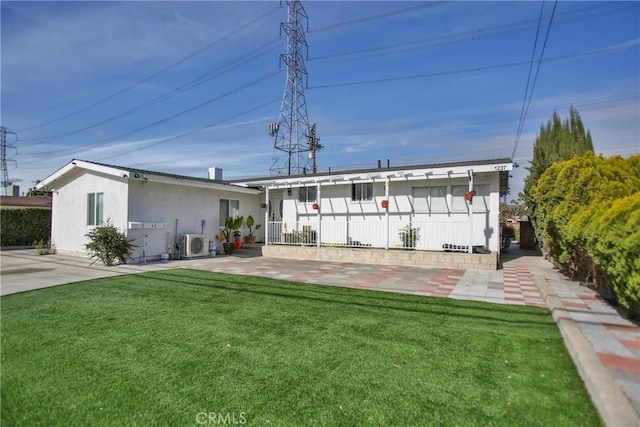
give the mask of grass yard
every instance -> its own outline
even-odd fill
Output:
[[[2,426],[73,425],[169,425],[234,424],[282,426],[299,425],[564,425],[600,425],[600,421],[549,312],[543,309],[414,296],[179,269],[97,280],[1,297],[1,400]]]

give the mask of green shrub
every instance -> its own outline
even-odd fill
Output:
[[[605,275],[602,279],[610,281],[614,292],[621,306],[626,309],[629,317],[640,319],[640,191],[630,196],[610,202],[605,201],[591,205],[589,209],[582,209],[569,224],[568,234],[576,244],[576,249],[584,253],[587,258],[585,263],[590,267],[596,283],[600,278],[598,274],[601,270]]]
[[[134,246],[131,242],[134,240],[127,240],[126,235],[120,231],[111,222],[109,218],[103,225],[96,227],[85,235],[92,241],[85,245],[90,257],[99,260],[108,266],[113,266],[116,262],[125,263],[133,250]]]
[[[0,210],[0,236],[2,246],[20,246],[31,245],[34,241],[47,240],[50,238],[51,226],[51,209],[27,208],[14,209],[4,208]]]
[[[503,237],[506,237],[510,239],[515,239],[516,237],[516,232],[515,228],[511,226],[503,225],[502,228],[502,233]]]
[[[399,230],[399,238],[401,239],[403,247],[408,248],[416,248],[416,243],[420,238],[420,228],[415,228],[408,225]]]
[[[632,166],[639,161],[633,157],[626,159],[617,156],[606,158],[589,153],[580,157],[554,164],[542,176],[532,191],[538,207],[538,221],[543,230],[543,237],[545,249],[562,263],[570,265],[574,272],[574,242],[568,239],[567,229],[569,221],[583,208],[589,207],[593,203],[629,196],[640,190],[640,176]]]
[[[545,251],[570,269],[573,275],[593,282],[601,289],[614,294],[629,317],[640,319],[640,154],[624,159],[618,156],[607,158],[587,154],[552,166],[542,176],[532,191],[537,203],[539,218],[543,231]]]

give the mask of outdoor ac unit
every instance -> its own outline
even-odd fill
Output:
[[[209,251],[209,237],[206,235],[192,234],[188,234],[183,236],[182,241],[182,257],[193,257],[204,256],[208,255]]]

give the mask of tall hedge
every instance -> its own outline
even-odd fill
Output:
[[[532,191],[539,210],[539,221],[543,229],[544,245],[549,254],[567,266],[573,273],[613,292],[631,317],[640,318],[640,271],[638,263],[640,258],[640,217],[638,206],[640,199],[640,154],[624,159],[618,156],[606,158],[589,153],[554,165],[544,173]]]
[[[574,216],[568,225],[568,236],[589,258],[592,262],[592,273],[596,282],[603,279],[611,283],[614,292],[621,305],[629,312],[632,317],[640,318],[640,190],[630,196],[615,200],[611,203],[607,201],[603,201],[592,204],[589,209],[583,209]],[[600,268],[606,276],[602,278],[597,275]]]
[[[34,241],[42,239],[46,241],[50,239],[51,221],[51,209],[25,208],[16,209],[4,208],[0,210],[0,238],[2,246],[13,246],[32,245]]]

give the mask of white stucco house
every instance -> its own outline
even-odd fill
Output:
[[[384,167],[293,176],[281,176],[225,181],[211,168],[209,179],[188,177],[78,160],[74,160],[38,184],[53,190],[52,223],[52,241],[60,252],[84,253],[85,233],[97,224],[109,218],[131,238],[137,240],[132,262],[159,258],[162,253],[173,253],[176,243],[181,244],[184,235],[204,235],[213,243],[226,216],[251,215],[263,225],[257,238],[269,246],[280,246],[377,248],[382,250],[405,249],[442,252],[500,252],[500,229],[499,210],[500,196],[507,193],[509,171],[514,167],[510,158],[440,164]]]
[[[127,237],[134,240],[136,247],[132,255],[132,262],[159,259],[164,253],[175,254],[176,243],[181,244],[184,235],[204,235],[215,244],[215,238],[226,216],[251,215],[259,219],[262,215],[260,204],[261,191],[223,182],[212,167],[210,179],[189,177],[79,160],[73,160],[38,184],[39,188],[46,187],[53,191],[51,240],[59,253],[86,254],[85,245],[88,241],[85,235],[91,228],[109,219],[119,228],[126,231]],[[209,247],[204,247],[197,254],[209,255]]]

